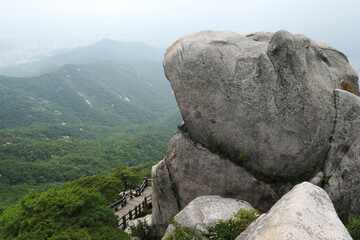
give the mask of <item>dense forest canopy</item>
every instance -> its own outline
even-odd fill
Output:
[[[120,165],[133,166],[162,159],[170,138],[182,120],[169,83],[165,78],[160,61],[156,61],[161,55],[158,49],[153,49],[143,44],[137,43],[126,45],[109,40],[104,40],[92,46],[81,48],[54,56],[52,61],[36,63],[42,65],[69,62],[77,60],[77,64],[67,64],[63,66],[53,66],[45,73],[30,77],[12,77],[0,76],[0,158],[0,210],[2,211],[33,189],[41,192],[79,178],[98,174],[111,175],[111,169]],[[135,55],[129,57],[132,48],[138,48]],[[91,53],[94,58],[90,61],[87,57]]]

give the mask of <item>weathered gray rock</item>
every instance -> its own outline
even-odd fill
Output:
[[[351,146],[347,152],[342,158],[340,163],[334,173],[329,180],[328,184],[325,185],[324,189],[326,190],[338,211],[346,214],[351,213],[356,214],[360,214],[360,139],[358,138]]]
[[[329,183],[325,185],[324,188],[328,193],[338,211],[346,213],[352,212],[353,213],[360,214],[360,134],[360,98],[346,91],[340,90],[335,90],[337,111],[336,124],[332,140],[328,159],[325,165],[325,174],[330,177]]]
[[[327,176],[331,176],[336,170],[339,163],[343,157],[348,151],[350,147],[360,136],[360,97],[343,90],[337,89],[334,90],[336,110],[336,121],[334,131],[332,136],[331,147],[329,151],[328,158],[325,164],[324,170]]]
[[[145,221],[151,228],[152,224],[152,219],[151,214],[149,214],[143,217],[132,220],[128,222],[127,227],[125,230],[126,233],[130,234],[131,232],[130,228],[131,226],[135,226],[139,224],[140,221]],[[133,237],[132,239],[134,239]]]
[[[324,174],[323,172],[318,172],[309,182],[313,184],[318,186],[322,186]]]
[[[240,209],[251,210],[255,209],[248,203],[244,201],[230,198],[224,198],[217,196],[211,195],[213,196],[202,196],[197,198],[192,201],[183,209],[175,215],[174,220],[181,224],[183,226],[193,228],[196,224],[196,231],[199,235],[202,232],[209,233],[209,230],[215,225],[217,221],[222,220],[227,220],[234,216],[234,213],[238,212]],[[171,223],[167,229],[165,235],[174,231],[174,227]]]
[[[254,222],[242,233],[235,240],[271,240],[275,239],[280,240],[285,240],[290,239],[294,240],[327,239],[352,239],[345,227],[338,217],[331,201],[329,197],[323,189],[307,182],[295,186],[291,191],[286,194],[272,207],[268,213],[261,216]]]
[[[156,237],[162,237],[169,223],[169,220],[173,217],[180,211],[180,207],[177,199],[172,189],[172,185],[175,186],[171,179],[169,175],[168,167],[164,158],[156,165],[152,167],[152,221],[153,225],[150,232],[151,236]]]
[[[229,161],[221,159],[218,155],[212,153],[206,148],[190,139],[189,134],[180,131],[173,136],[164,159],[158,165],[153,168],[152,176],[153,182],[153,222],[152,235],[163,236],[170,219],[194,199],[199,196],[210,195],[217,195],[230,198],[241,199],[250,203],[256,208],[262,210],[269,209],[276,201],[279,198],[269,185],[256,180],[253,176],[240,167]]]
[[[285,31],[279,31],[275,33],[255,33],[247,35],[241,35],[231,32],[203,31],[181,38],[168,48],[163,63],[166,75],[172,86],[184,120],[193,139],[209,147],[215,138],[220,142],[222,150],[231,155],[249,150],[249,159],[248,164],[255,168],[259,167],[262,173],[286,177],[299,175],[315,165],[324,162],[330,146],[329,142],[334,128],[335,111],[333,89],[341,87],[341,81],[347,81],[353,83],[357,94],[358,90],[357,75],[350,66],[347,59],[343,54],[327,44],[316,42],[302,35],[293,35]]]
[[[269,209],[279,197],[288,191],[306,172],[319,171],[310,181],[315,184],[324,187],[337,208],[360,214],[360,165],[358,159],[360,159],[360,101],[357,96],[338,89],[343,81],[353,84],[354,93],[358,95],[358,77],[348,63],[346,56],[327,44],[314,41],[302,35],[293,35],[285,31],[273,33],[256,33],[241,35],[231,32],[202,31],[182,38],[168,48],[163,62],[166,75],[171,84],[189,133],[178,132],[172,139],[166,156],[153,170],[153,235],[162,236],[168,224],[169,219],[173,217],[196,197],[206,195],[217,195],[245,200],[261,210]],[[321,220],[319,225],[306,226],[304,219],[330,215],[334,208],[317,208],[317,200],[325,202],[325,197],[313,197],[298,206],[306,212],[293,219],[295,228],[291,228],[292,233],[303,234],[304,238],[324,234],[317,226],[326,227],[326,220]],[[208,150],[214,142],[219,142],[221,151],[233,157],[245,151],[250,152],[244,166],[260,170],[261,176],[277,180],[273,185],[275,192],[270,185],[256,180],[249,172],[227,160],[223,160]],[[285,231],[285,223],[278,219],[278,223],[284,224],[282,228],[267,231],[272,234]],[[308,209],[315,206],[316,210],[312,216]],[[315,188],[302,195],[319,191]],[[306,184],[294,189],[309,188]]]

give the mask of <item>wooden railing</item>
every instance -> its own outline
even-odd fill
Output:
[[[107,206],[111,208],[115,211],[116,211],[122,208],[126,205],[128,200],[138,196],[142,195],[145,189],[148,185],[149,180],[145,177],[144,180],[140,186],[141,187],[124,192],[119,196],[121,196],[120,200],[116,200],[112,203]],[[151,208],[152,198],[150,194],[149,196],[145,196],[143,201],[133,209],[128,211],[128,213],[124,215],[119,219],[118,226],[124,230],[127,226],[127,222],[131,220],[135,219],[141,216],[141,214],[145,208]]]
[[[118,224],[119,228],[126,229],[127,225],[127,223],[131,220],[135,219],[141,216],[141,214],[145,208],[151,208],[151,205],[152,199],[150,194],[149,196],[145,197],[143,202],[142,202],[138,205],[132,210],[129,210],[129,212],[121,217],[119,220]]]
[[[115,212],[116,211],[125,206],[127,202],[127,199],[131,199],[134,197],[140,196],[144,190],[148,185],[148,179],[146,178],[144,178],[144,180],[139,188],[133,189],[130,190],[121,194],[121,196],[120,200],[114,200],[116,201],[108,205],[108,207],[112,208]]]

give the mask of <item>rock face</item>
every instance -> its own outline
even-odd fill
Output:
[[[231,32],[202,31],[179,39],[166,52],[163,63],[166,75],[171,84],[187,128],[187,133],[180,131],[174,135],[165,157],[153,170],[153,222],[152,235],[163,236],[169,220],[173,217],[196,197],[207,195],[216,195],[244,200],[261,210],[268,210],[277,200],[297,183],[308,180],[326,190],[338,210],[360,214],[360,136],[360,101],[358,87],[358,77],[348,63],[346,56],[329,45],[314,41],[302,35],[293,35],[285,31],[279,31],[275,33],[256,33],[241,35]],[[248,151],[248,159],[237,165],[209,151],[215,146],[234,161],[238,154]],[[354,94],[338,89],[350,84]]]
[[[202,232],[209,233],[209,230],[215,225],[217,221],[222,220],[227,220],[231,218],[237,212],[241,209],[250,210],[255,210],[249,203],[235,199],[227,198],[223,198],[219,196],[202,196],[197,198],[192,201],[182,210],[174,217],[174,220],[178,222],[183,226],[193,228],[197,223],[196,230],[198,234]],[[174,226],[170,224],[167,229],[165,235],[170,232],[173,232]]]
[[[292,239],[295,240],[328,239],[352,239],[337,215],[333,205],[326,192],[321,188],[306,182],[305,182],[294,187],[291,191],[286,194],[272,207],[268,213],[262,215],[254,222],[242,233],[235,240],[271,240],[275,239],[282,240]]]
[[[240,167],[228,160],[221,159],[218,155],[211,152],[201,144],[197,143],[190,139],[189,134],[180,131],[173,136],[164,159],[157,165],[153,167],[152,177],[153,181],[153,212],[152,216],[154,225],[152,230],[152,234],[158,236],[162,236],[167,228],[170,219],[176,215],[179,211],[185,207],[194,199],[199,196],[210,195],[218,195],[224,197],[239,199],[249,202],[255,207],[262,210],[269,209],[276,201],[279,198],[269,184],[266,184],[256,180],[253,176]]]
[[[352,82],[354,90],[358,90],[357,75],[350,66],[346,57],[331,46],[314,41],[302,35],[293,35],[285,30],[274,33],[255,33],[247,35],[241,35],[231,32],[202,31],[182,38],[167,49],[163,63],[166,75],[172,86],[184,120],[192,138],[208,147],[216,139],[221,145],[222,151],[232,156],[245,151],[249,151],[248,164],[253,168],[259,168],[260,173],[285,177],[301,175],[308,169],[324,162],[330,147],[329,143],[334,127],[335,110],[333,89],[341,87],[341,81]]]
[[[325,164],[325,172],[326,176],[330,177],[328,184],[326,184],[324,188],[329,194],[336,208],[340,211],[350,212],[360,214],[360,131],[360,98],[346,91],[340,90],[335,90],[337,113],[336,124],[330,149],[328,159]]]

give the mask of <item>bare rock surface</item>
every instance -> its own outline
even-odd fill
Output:
[[[211,152],[204,146],[191,140],[188,134],[181,131],[173,136],[164,159],[158,165],[153,168],[153,215],[153,223],[152,234],[158,236],[163,235],[169,223],[169,219],[173,217],[193,200],[197,197],[207,195],[217,195],[228,198],[241,199],[250,203],[256,208],[262,210],[269,209],[279,198],[269,184],[258,181],[250,174],[240,167],[228,160],[221,159],[218,155]]]
[[[202,196],[197,198],[192,201],[183,209],[175,215],[174,220],[179,223],[183,226],[193,228],[196,224],[196,231],[199,235],[202,232],[209,233],[209,230],[215,225],[217,221],[222,220],[227,220],[231,218],[237,212],[241,209],[250,210],[254,210],[254,208],[248,203],[244,201],[236,199],[228,198],[223,198],[219,196]],[[174,231],[174,227],[171,223],[167,229],[165,235]]]
[[[325,174],[328,176],[332,175],[336,169],[337,166],[343,157],[347,152],[352,144],[360,137],[360,97],[343,90],[337,89],[334,90],[336,110],[336,119],[335,128],[332,136],[331,147],[329,152],[327,161],[325,163]]]
[[[330,178],[328,183],[324,187],[339,212],[349,214],[347,213],[351,213],[360,215],[360,139],[358,138],[351,146],[347,152],[342,158],[334,173]]]
[[[183,37],[167,49],[163,62],[165,73],[171,84],[187,128],[187,132],[180,131],[173,136],[165,157],[153,170],[153,219],[152,236],[163,236],[170,219],[187,206],[191,201],[200,196],[211,195],[245,200],[260,210],[268,210],[280,197],[291,189],[295,184],[306,180],[325,189],[338,210],[360,214],[360,101],[358,87],[358,77],[349,64],[346,56],[328,44],[315,41],[301,35],[293,35],[287,31],[253,33],[245,35],[224,31],[211,31],[207,30]],[[337,224],[327,201],[320,190],[306,184],[293,189],[307,189],[299,198],[311,194],[310,198],[298,206],[305,212],[296,211],[291,221],[295,224],[289,234],[299,234],[306,239],[323,235],[322,228],[327,229],[326,220],[319,220],[318,226],[314,220],[321,216],[330,217],[329,222]],[[210,151],[216,142],[222,153],[233,159],[239,154],[248,151],[248,159],[239,166],[228,160],[224,160]],[[280,218],[275,221],[284,226],[265,231],[272,233],[285,233],[285,223]],[[352,86],[354,94],[339,89],[344,82]],[[290,208],[278,203],[286,210],[296,209],[296,200],[290,200]],[[340,235],[347,239],[347,234],[343,235],[342,228],[336,225]],[[323,197],[315,198],[311,193],[317,192]],[[326,204],[321,208],[316,205],[319,201]],[[304,224],[307,218],[314,226]],[[315,212],[311,215],[312,207]],[[262,179],[268,183],[257,180]]]
[[[246,35],[222,31],[202,31],[181,38],[168,48],[163,63],[166,75],[172,86],[184,120],[193,139],[209,147],[214,139],[220,142],[222,151],[230,155],[249,151],[249,164],[254,168],[258,167],[263,174],[286,177],[300,175],[310,168],[325,161],[330,145],[330,140],[334,127],[335,111],[333,89],[340,88],[342,80],[352,83],[358,94],[357,76],[349,64],[346,56],[327,44],[314,41],[302,35],[293,35],[285,30],[274,33],[254,33]]]
[[[242,233],[235,240],[271,240],[275,239],[280,240],[285,240],[289,239],[296,240],[327,239],[336,239],[343,240],[352,239],[345,227],[338,217],[330,198],[324,190],[308,182],[303,183],[295,186],[291,191],[286,194],[272,207],[268,213],[262,215],[254,222]]]
[[[346,91],[340,90],[335,90],[337,115],[336,120],[336,125],[334,131],[328,158],[325,164],[325,175],[330,178],[327,184],[325,184],[324,188],[328,193],[338,211],[344,213],[349,213],[360,214],[360,130],[360,98]]]
[[[152,224],[152,219],[151,214],[149,214],[143,217],[132,220],[128,222],[128,226],[127,227],[125,230],[126,233],[130,234],[131,232],[130,228],[131,226],[135,226],[139,224],[140,221],[143,222],[145,221],[151,228]]]

